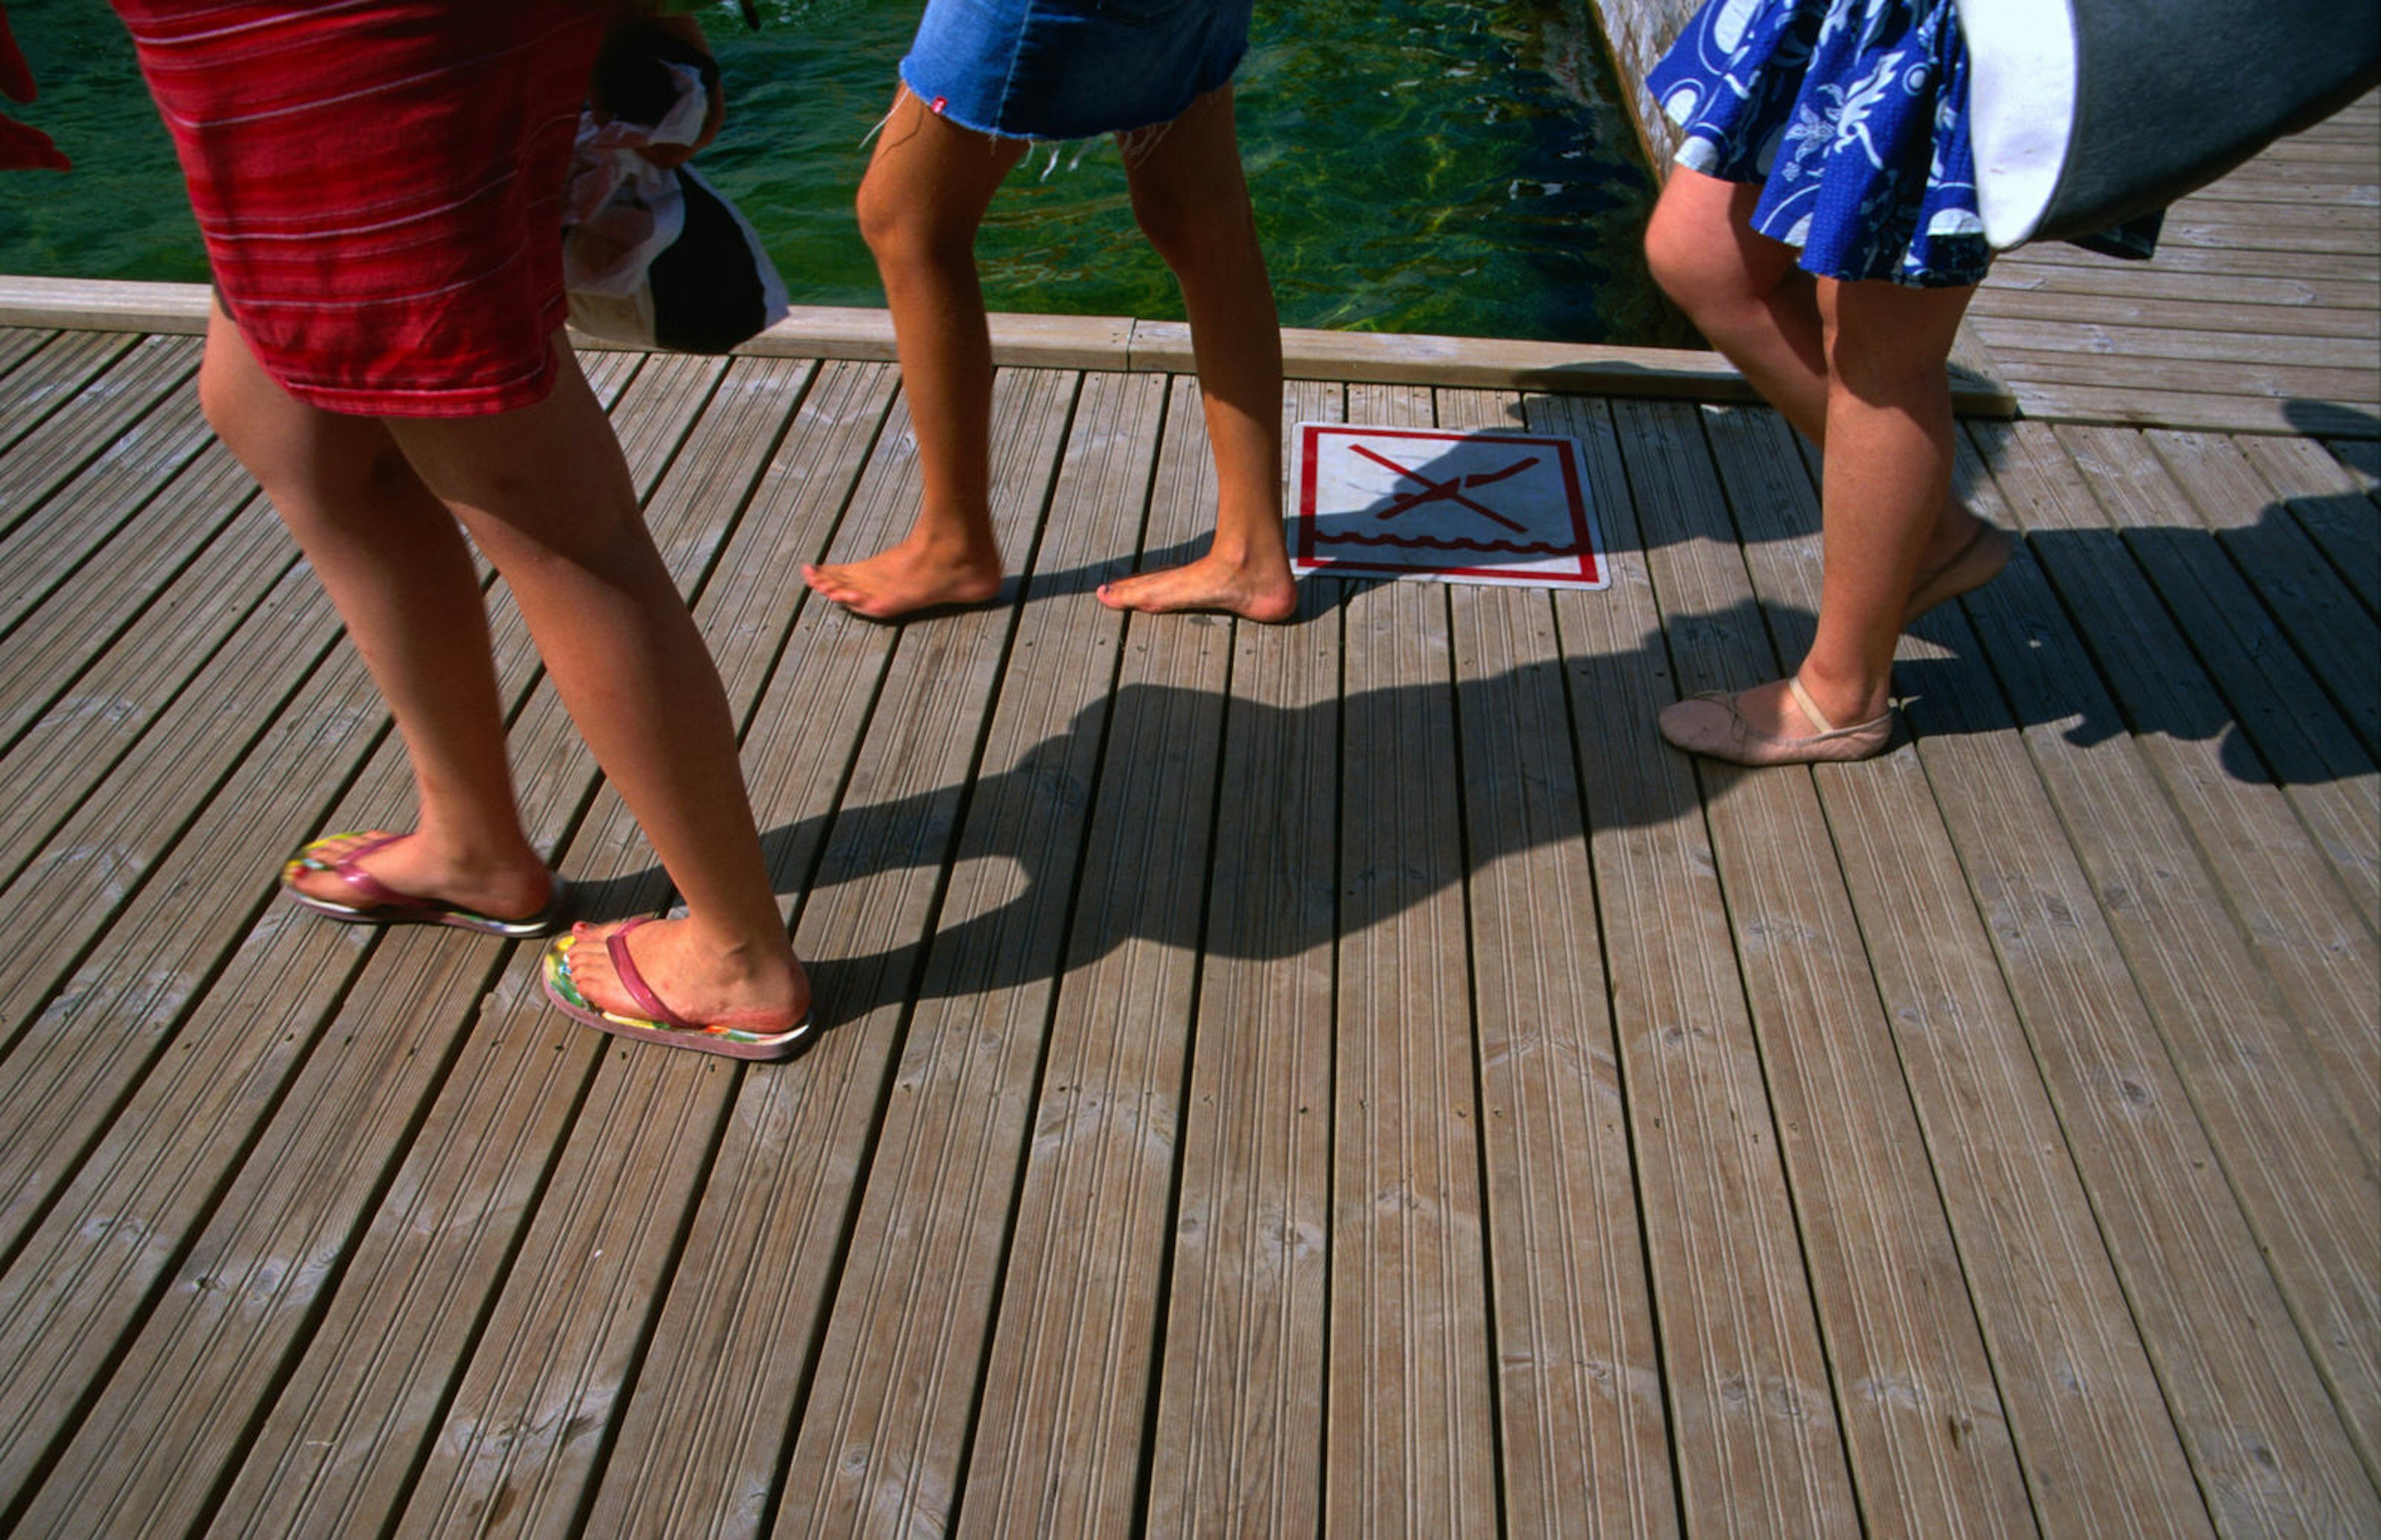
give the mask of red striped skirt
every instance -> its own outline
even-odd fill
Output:
[[[578,116],[609,6],[593,0],[115,0],[178,153],[223,303],[267,372],[298,397],[327,410],[381,416],[469,416],[515,409],[543,398],[558,367],[549,340],[565,317],[559,207]]]

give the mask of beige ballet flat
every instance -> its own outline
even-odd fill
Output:
[[[1839,728],[1831,724],[1816,707],[1797,676],[1786,681],[1794,703],[1820,732],[1801,737],[1780,737],[1757,730],[1747,721],[1737,704],[1738,694],[1712,691],[1675,703],[1660,713],[1656,723],[1665,739],[1683,751],[1749,766],[1854,761],[1874,756],[1887,747],[1893,735],[1892,708],[1868,721]]]

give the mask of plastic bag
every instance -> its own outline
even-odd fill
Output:
[[[698,352],[726,352],[784,316],[788,302],[782,281],[751,227],[738,211],[690,168],[660,166],[644,153],[659,147],[689,148],[699,142],[709,104],[706,80],[697,66],[647,54],[605,67],[633,71],[632,81],[610,81],[614,116],[600,122],[592,109],[581,114],[565,199],[563,260],[571,324],[581,331],[616,341]]]

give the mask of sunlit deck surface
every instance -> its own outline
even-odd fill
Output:
[[[1898,669],[1911,733],[1873,764],[1745,774],[1673,754],[1650,723],[1680,692],[1774,678],[1809,637],[1820,574],[1813,458],[1764,408],[1600,393],[1301,379],[1293,418],[1545,429],[1583,441],[1616,579],[1602,593],[1313,581],[1290,627],[1111,614],[1093,585],[1198,545],[1212,507],[1195,388],[1149,350],[1001,376],[996,514],[1016,580],[999,605],[892,629],[806,600],[798,563],[868,553],[906,526],[918,489],[896,371],[866,358],[589,355],[668,556],[727,677],[770,861],[827,1028],[805,1057],[758,1069],[600,1038],[543,1006],[530,946],[324,923],[273,900],[276,860],[307,835],[408,820],[406,768],[361,666],[275,519],[198,417],[189,322],[104,331],[6,312],[0,359],[0,1530],[36,1535],[1421,1534],[2381,1534],[2381,509],[2376,509],[2376,116],[2368,101],[2180,208],[2151,268],[2036,252],[2004,264],[1973,328],[2024,417],[1963,424],[1967,495],[2025,540],[2004,579],[1917,626]],[[660,911],[668,887],[562,715],[501,584],[490,603],[529,822],[599,917]]]

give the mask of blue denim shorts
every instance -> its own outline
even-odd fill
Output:
[[[911,50],[899,66],[901,80],[931,109],[961,127],[999,137],[1059,140],[1118,133],[1172,120],[1202,94],[1227,84],[1246,50],[1252,0],[929,0]]]

